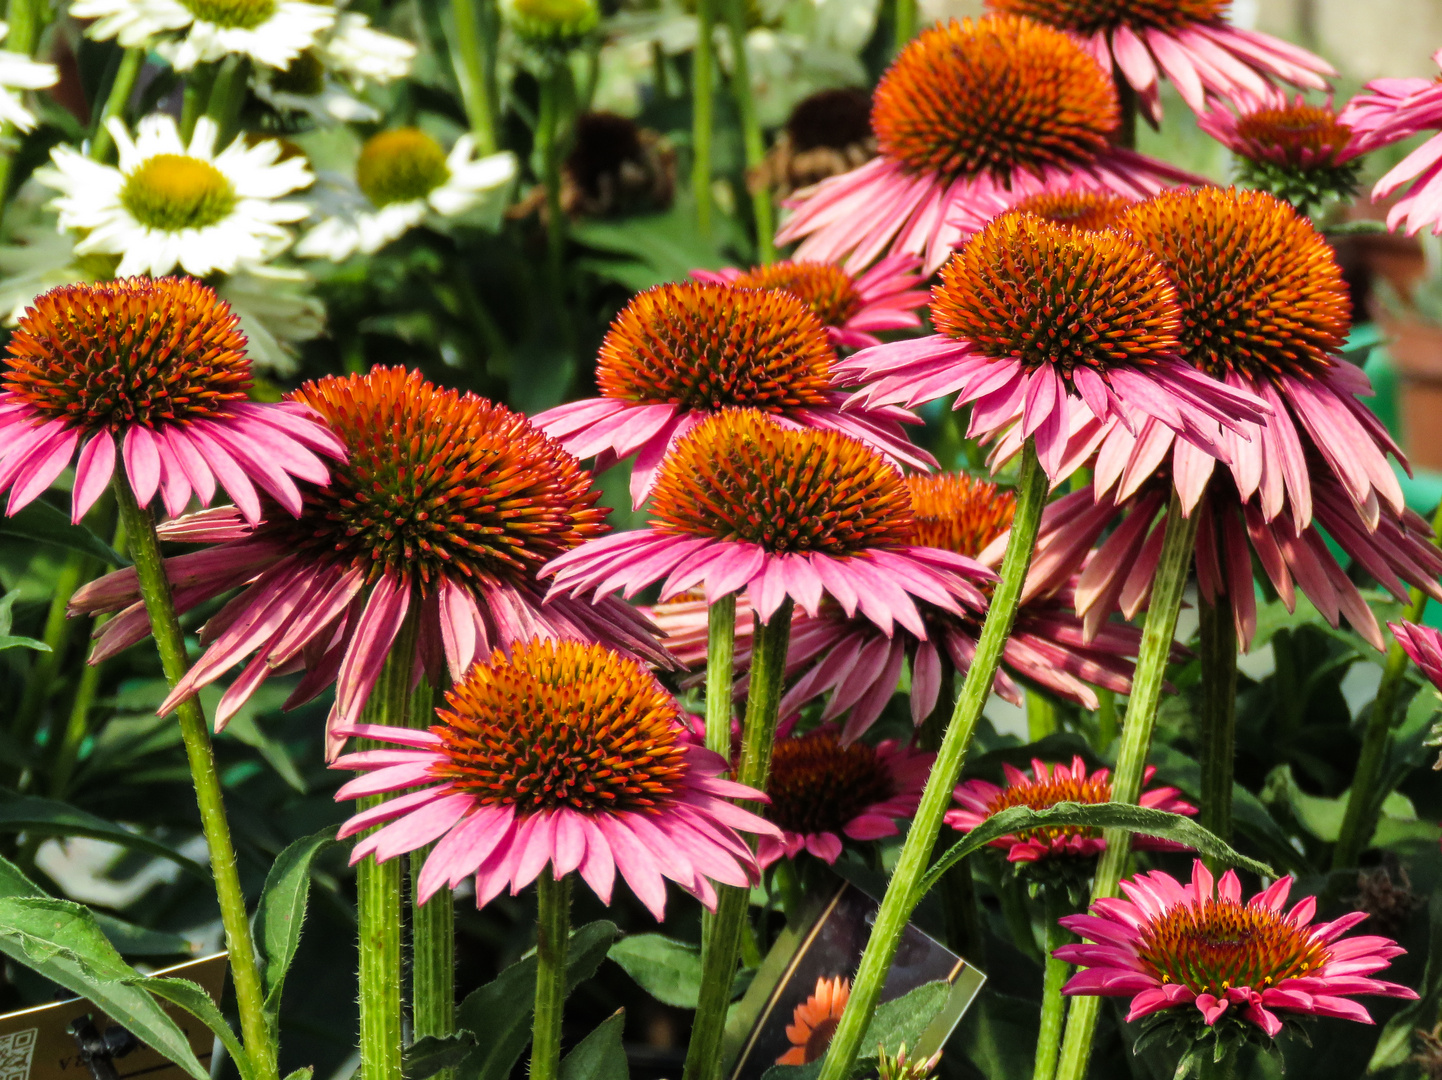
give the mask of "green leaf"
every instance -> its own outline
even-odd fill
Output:
[[[317,855],[335,842],[335,826],[295,841],[281,852],[268,873],[254,919],[254,936],[260,953],[265,996],[263,1008],[273,1030],[277,1029],[284,981],[298,946],[309,893],[312,863]]]
[[[20,795],[8,789],[0,788],[0,832],[25,832],[42,835],[69,836],[82,836],[111,842],[124,847],[156,855],[175,863],[192,875],[209,881],[209,871],[164,843],[138,833],[131,832],[116,824],[60,801],[40,797]]]
[[[1429,913],[1429,942],[1425,967],[1418,989],[1420,994],[1418,999],[1408,1002],[1388,1020],[1379,1037],[1366,1071],[1370,1074],[1404,1064],[1412,1054],[1415,1029],[1429,1027],[1437,1016],[1438,1005],[1442,998],[1442,893],[1434,893],[1431,899]]]
[[[625,1009],[621,1009],[605,1020],[577,1044],[560,1062],[560,1080],[629,1080],[629,1069],[622,1043]]]
[[[403,1076],[408,1080],[419,1080],[433,1075],[441,1070],[457,1066],[476,1050],[477,1038],[469,1031],[461,1031],[445,1036],[425,1036],[417,1040],[403,1051]]]
[[[242,708],[226,725],[225,734],[258,751],[265,760],[292,789],[302,794],[308,794],[309,787],[283,743],[271,737],[257,723],[254,715],[255,711]]]
[[[901,997],[878,1005],[863,1042],[863,1055],[875,1059],[878,1046],[883,1046],[888,1055],[895,1055],[903,1043],[914,1048],[930,1024],[946,1008],[951,990],[950,984],[941,979],[919,986]]]
[[[190,953],[190,942],[183,936],[139,926],[100,912],[93,912],[96,922],[106,937],[123,956],[177,956]]]
[[[37,499],[12,516],[0,518],[0,536],[13,536],[40,542],[49,546],[56,546],[86,554],[112,566],[121,567],[130,565],[129,561],[84,526],[72,524],[64,512],[43,500]]]
[[[13,590],[0,598],[0,650],[18,647],[24,647],[45,652],[52,652],[51,647],[43,642],[32,638],[9,634],[13,623],[13,606],[20,597],[19,590]]]
[[[0,952],[95,1004],[149,1046],[180,1066],[195,1080],[209,1080],[209,1074],[194,1055],[183,1032],[149,992],[134,984],[145,979],[121,958],[85,907],[68,901],[34,896],[0,896]]]
[[[304,1066],[295,1070],[284,1078],[284,1080],[312,1080],[314,1070],[314,1066]]]
[[[700,951],[697,947],[670,939],[660,934],[651,933],[627,936],[613,945],[607,955],[617,963],[651,996],[664,1004],[678,1008],[695,1009],[698,1004],[702,970]]]
[[[456,1067],[458,1080],[506,1080],[529,1041],[531,1016],[534,1004],[536,961],[533,951],[503,971],[496,979],[468,995],[456,1012],[461,1041],[469,1041],[471,1050]],[[582,982],[592,977],[618,934],[616,925],[601,919],[571,932],[567,957],[566,995]],[[438,1064],[430,1071],[424,1071],[419,1064],[416,1072],[406,1071],[407,1080],[419,1080],[448,1065]],[[445,1048],[432,1045],[427,1051],[430,1061],[440,1060]]]
[[[219,1037],[231,1057],[242,1080],[254,1080],[254,1068],[241,1043],[208,993],[196,983],[177,977],[142,976],[133,983],[185,1010],[205,1024]]]
[[[1159,837],[1186,845],[1199,853],[1268,877],[1276,876],[1266,865],[1240,855],[1213,834],[1188,817],[1154,809],[1119,803],[1084,804],[1064,801],[1040,812],[1026,807],[1012,807],[990,817],[954,845],[933,865],[918,887],[918,896],[930,890],[946,870],[970,854],[1003,836],[1044,827],[1071,826],[1120,829],[1130,833]]]

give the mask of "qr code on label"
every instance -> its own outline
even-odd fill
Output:
[[[28,1080],[38,1032],[38,1028],[30,1028],[0,1037],[0,1080]]]

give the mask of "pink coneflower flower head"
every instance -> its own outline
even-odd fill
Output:
[[[1392,631],[1398,643],[1410,659],[1417,664],[1424,675],[1434,686],[1442,687],[1442,632],[1430,627],[1405,621],[1388,623],[1388,629]]]
[[[857,276],[832,263],[786,260],[745,270],[730,268],[717,271],[693,270],[691,276],[698,281],[754,289],[783,289],[801,299],[825,326],[830,342],[835,348],[858,349],[880,344],[877,331],[912,329],[922,326],[917,311],[927,305],[928,295],[918,270],[919,260],[908,255],[884,258]]]
[[[906,45],[879,82],[873,98],[872,125],[881,155],[851,172],[825,180],[792,201],[794,212],[776,237],[781,244],[801,240],[795,258],[844,264],[857,271],[887,252],[920,256],[927,274],[942,264],[953,248],[990,218],[1030,195],[1049,190],[1084,189],[1144,198],[1172,184],[1202,183],[1206,181],[1113,144],[1121,116],[1112,80],[1072,36],[1017,15],[993,15],[932,26]]]
[[[1046,191],[1028,197],[1015,204],[1014,211],[1029,213],[1055,223],[1085,230],[1096,231],[1113,228],[1127,209],[1136,204],[1137,200],[1120,194],[1085,190],[1065,189],[1057,191]]]
[[[1175,1009],[1172,1019],[1191,1028],[1199,1015],[1206,1028],[1239,1020],[1275,1039],[1288,1014],[1327,1016],[1371,1024],[1370,1014],[1352,997],[1367,994],[1415,1000],[1417,994],[1405,986],[1370,978],[1405,951],[1387,937],[1342,935],[1367,917],[1355,911],[1329,923],[1313,923],[1317,900],[1308,896],[1287,910],[1286,905],[1293,878],[1285,876],[1244,904],[1238,876],[1229,870],[1216,880],[1198,859],[1186,886],[1160,870],[1142,874],[1120,884],[1126,898],[1098,900],[1088,914],[1064,917],[1060,923],[1087,941],[1061,947],[1053,955],[1083,967],[1065,986],[1065,994],[1132,997],[1128,1022]]]
[[[774,838],[776,828],[728,799],[765,800],[761,792],[717,777],[728,764],[695,741],[677,704],[638,662],[592,642],[535,640],[479,663],[451,690],[429,731],[371,725],[351,726],[344,733],[399,746],[344,755],[333,766],[366,773],[338,790],[337,800],[414,789],[352,817],[339,832],[342,838],[382,824],[355,846],[352,863],[372,854],[380,862],[435,842],[419,876],[417,897],[422,903],[440,889],[474,876],[478,908],[509,887],[513,896],[549,865],[557,879],[575,870],[608,906],[617,870],[658,921],[664,917],[667,878],[714,911],[716,899],[712,881],[745,888],[760,879],[756,861],[737,830]]]
[[[1337,74],[1325,60],[1277,38],[1238,27],[1226,19],[1231,0],[987,0],[992,9],[1026,16],[1077,35],[1108,74],[1128,83],[1137,93],[1142,107],[1153,123],[1161,121],[1160,78],[1166,76],[1192,110],[1201,113],[1210,102],[1260,96],[1269,90],[1273,79],[1317,90],[1327,89],[1326,78]]]
[[[968,832],[1003,810],[1019,806],[1041,811],[1062,802],[1097,804],[1111,801],[1112,791],[1109,769],[1100,769],[1089,773],[1081,757],[1074,757],[1070,765],[1046,763],[1033,758],[1030,775],[1008,764],[1003,765],[1006,782],[1002,788],[982,779],[967,780],[956,787],[952,795],[961,806],[948,812],[944,820],[959,832]],[[1107,847],[1100,829],[1076,826],[1057,826],[1005,836],[993,841],[990,846],[1006,851],[1008,863],[1035,863],[1042,860],[1092,858]],[[1198,810],[1181,798],[1178,789],[1171,787],[1147,788],[1156,770],[1149,765],[1144,773],[1139,805],[1178,814],[1194,815]],[[1186,850],[1184,846],[1159,838],[1137,836],[1132,846],[1147,850]]]
[[[1421,132],[1442,129],[1442,80],[1421,78],[1386,78],[1367,83],[1365,92],[1350,100],[1338,118],[1356,133],[1359,152],[1370,152]],[[1442,234],[1442,132],[1432,136],[1380,179],[1372,190],[1373,201],[1385,198],[1407,185],[1408,192],[1392,206],[1386,219],[1389,230],[1404,226],[1409,236],[1428,226],[1434,234]],[[1432,55],[1433,61],[1442,67],[1442,49]]]
[[[973,581],[996,577],[971,558],[911,544],[912,512],[906,484],[896,467],[864,443],[835,431],[781,427],[753,410],[729,409],[704,420],[678,442],[662,467],[655,490],[649,527],[591,542],[552,561],[544,572],[555,575],[551,595],[605,594],[623,588],[627,597],[660,580],[662,602],[699,587],[709,603],[744,588],[755,616],[767,623],[787,596],[812,615],[829,595],[851,616],[859,611],[889,635],[895,623],[924,637],[917,598],[960,615],[960,603],[983,602]]]
[[[780,830],[779,836],[760,838],[756,857],[763,868],[783,857],[794,859],[804,850],[832,865],[842,852],[844,838],[866,841],[897,835],[896,819],[909,819],[915,811],[935,756],[890,739],[874,746],[859,742],[843,743],[839,729],[829,723],[802,735],[779,738],[775,743],[766,790],[770,801],[761,813]]]
[[[342,445],[299,403],[268,405],[246,400],[252,379],[238,316],[207,286],[188,278],[135,277],[101,283],[60,286],[35,298],[9,340],[0,403],[0,490],[11,489],[6,512],[11,515],[39,496],[75,461],[72,520],[78,523],[111,481],[120,454],[129,486],[143,507],[158,494],[168,515],[182,514],[193,495],[206,506],[220,486],[252,523],[260,519],[260,490],[291,514],[300,514],[302,500],[293,478],[324,484],[328,468],[318,455],[343,458]]]
[[[835,355],[826,326],[805,300],[787,290],[738,288],[727,284],[688,282],[661,285],[635,296],[613,322],[601,345],[596,374],[600,397],[561,405],[537,416],[534,422],[580,458],[597,457],[597,470],[635,454],[630,489],[637,509],[645,503],[667,450],[694,425],[725,407],[755,409],[789,425],[844,431],[897,460],[923,469],[935,466],[935,459],[909,442],[901,425],[921,421],[897,407],[842,413],[845,395],[831,380]]]
[[[1084,411],[1100,426],[1114,420],[1125,431],[1136,432],[1150,420],[1181,436],[1201,454],[1227,457],[1227,441],[1219,431],[1241,432],[1244,422],[1260,420],[1268,407],[1249,392],[1217,382],[1181,359],[1183,325],[1175,289],[1155,257],[1123,233],[1071,227],[1015,210],[993,220],[949,260],[932,292],[931,313],[936,335],[865,349],[837,365],[841,376],[867,385],[847,403],[914,405],[955,393],[955,408],[973,404],[969,435],[990,439],[1014,427],[1019,439],[1033,438],[1041,465],[1054,485],[1080,463],[1066,454],[1076,412]]]
[[[1267,191],[1292,205],[1304,216],[1328,199],[1351,197],[1361,168],[1353,131],[1339,120],[1330,103],[1323,105],[1308,104],[1300,94],[1290,99],[1278,90],[1261,98],[1243,98],[1229,105],[1217,105],[1198,116],[1198,125],[1230,149],[1237,159],[1237,177],[1244,186]]]
[[[163,713],[249,656],[253,657],[220,701],[215,722],[221,726],[270,675],[302,668],[307,673],[287,704],[306,702],[334,681],[337,690],[330,728],[355,722],[407,617],[418,620],[417,661],[435,677],[444,665],[458,679],[477,658],[535,636],[605,640],[661,660],[665,655],[651,643],[648,624],[615,599],[594,606],[564,599],[546,603],[535,573],[545,561],[607,531],[590,474],[526,418],[474,395],[439,388],[405,368],[376,368],[366,375],[332,376],[303,386],[293,398],[324,418],[350,454],[324,487],[307,488],[301,515],[270,514],[253,530],[222,511],[175,524],[175,538],[220,545],[168,561],[178,609],[185,610],[235,587],[245,588],[201,629],[205,652],[162,706]],[[105,625],[92,661],[111,655],[146,633],[132,569],[101,579],[78,592],[73,606],[86,612],[129,609]],[[338,751],[341,739],[333,733],[329,750]]]

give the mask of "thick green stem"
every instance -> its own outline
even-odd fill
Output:
[[[188,143],[197,121],[205,112],[217,74],[217,63],[199,64],[186,75],[182,101],[180,132],[182,140]]]
[[[561,201],[561,171],[567,122],[563,115],[568,101],[572,96],[571,69],[564,56],[549,57],[540,81],[539,113],[536,134],[538,168],[546,197],[547,264],[553,312],[563,339],[570,341],[565,270],[566,220]]]
[[[177,706],[176,713],[194,784],[204,837],[207,843],[229,957],[245,1049],[258,1080],[277,1080],[278,1067],[274,1036],[267,1023],[263,1009],[264,995],[220,783],[207,722],[198,700],[191,696]],[[187,674],[188,663],[183,634],[176,613],[154,523],[149,511],[139,506],[125,478],[118,472],[113,485],[119,512],[166,680],[172,688]]]
[[[491,87],[493,62],[486,41],[490,36],[482,33],[480,6],[489,0],[450,0],[455,36],[451,52],[453,65],[468,123],[478,151],[482,155],[495,153],[499,147],[495,127],[495,115]]]
[[[1065,887],[1045,886],[1043,890],[1046,948],[1041,1016],[1033,1080],[1052,1080],[1055,1074],[1067,1003],[1062,991],[1071,970],[1070,964],[1053,956],[1055,950],[1073,941],[1072,935],[1059,924],[1059,919],[1071,913]]]
[[[1117,737],[1119,733],[1118,715],[1115,692],[1106,688],[1096,688],[1099,705],[1096,715],[1097,750],[1105,751]]]
[[[1058,729],[1057,709],[1053,700],[1045,694],[1033,689],[1027,689],[1025,695],[1025,706],[1029,741],[1036,742],[1048,735],[1055,733]]]
[[[217,75],[210,88],[206,104],[206,115],[215,123],[217,130],[217,149],[224,148],[235,136],[238,126],[239,114],[245,100],[250,66],[248,57],[233,55],[219,62]]]
[[[1237,646],[1234,623],[1229,605],[1209,603],[1203,598],[1199,611],[1199,649],[1201,668],[1202,779],[1200,816],[1201,824],[1224,841],[1230,841],[1235,748],[1237,667]],[[1208,859],[1208,866],[1217,871],[1216,860]]]
[[[745,0],[723,0],[733,58],[732,87],[741,121],[745,164],[748,176],[762,165],[765,155],[765,143],[751,84],[746,46]],[[769,186],[762,184],[751,193],[759,259],[762,264],[769,264],[775,260],[774,236],[775,224]]]
[[[732,749],[732,726],[734,683],[734,652],[736,617],[736,596],[731,593],[712,604],[708,610],[708,637],[706,667],[706,748],[730,761]]]
[[[898,53],[915,36],[918,19],[918,7],[917,0],[894,0],[893,19],[893,54]]]
[[[1023,449],[1016,509],[998,583],[964,684],[876,919],[846,1007],[830,1046],[820,1075],[821,1080],[843,1080],[850,1076],[903,932],[920,898],[917,886],[925,873],[977,722],[990,695],[1005,643],[1010,635],[1034,549],[1048,486],[1030,438]]]
[[[1405,680],[1409,659],[1394,638],[1387,649],[1382,677],[1369,714],[1361,752],[1349,793],[1343,822],[1333,854],[1332,869],[1337,870],[1355,866],[1372,834],[1385,792],[1376,789],[1385,765],[1395,719],[1397,701]],[[1427,605],[1428,595],[1414,587],[1410,592],[1409,603],[1402,616],[1403,620],[1414,623],[1421,621]],[[1433,518],[1433,543],[1442,546],[1442,504],[1438,505]]]
[[[710,240],[712,217],[711,180],[714,109],[713,89],[715,0],[696,0],[697,40],[692,59],[692,190],[698,234],[702,240]]]
[[[133,48],[124,50],[101,112],[96,119],[89,151],[90,159],[102,163],[107,161],[114,144],[106,123],[113,118],[121,117],[132,93],[145,57],[145,49]]]
[[[440,888],[424,905],[417,902],[420,872],[433,845],[428,845],[407,857],[411,872],[411,983],[412,1029],[415,1037],[449,1035],[455,1031],[455,946],[453,893],[449,888]],[[406,718],[408,726],[425,729],[435,722],[435,691],[427,680],[423,678],[413,694]],[[452,1080],[455,1070],[447,1069],[436,1073],[436,1080]]]
[[[1138,800],[1155,721],[1193,553],[1199,514],[1184,518],[1178,497],[1173,493],[1165,525],[1166,532],[1154,579],[1116,766],[1112,779],[1112,801],[1135,804]],[[1101,998],[1079,996],[1070,1007],[1057,1073],[1057,1080],[1081,1080],[1087,1069]],[[1118,830],[1105,831],[1106,846],[1098,861],[1091,900],[1116,896],[1129,850],[1129,834]]]
[[[717,886],[718,904],[702,943],[702,984],[684,1069],[684,1080],[716,1080],[722,1070],[721,1044],[736,965],[749,910],[750,889],[731,886]],[[764,625],[756,622],[749,688],[736,781],[763,792],[766,788],[775,737],[789,641],[793,602],[787,597]],[[746,808],[759,812],[759,804],[747,801]]]
[[[363,1080],[402,1080],[402,963],[402,859],[379,863],[371,856],[357,863],[357,926],[359,953],[360,1075]],[[408,726],[410,687],[419,625],[413,611],[404,621],[362,713],[364,722],[399,727]],[[361,810],[376,806],[392,796],[385,794],[360,799]],[[358,740],[359,749],[376,749],[386,745],[371,740]]]
[[[537,879],[538,928],[537,941],[537,965],[530,1080],[559,1080],[560,1057],[569,932],[570,876],[557,881],[547,866]]]

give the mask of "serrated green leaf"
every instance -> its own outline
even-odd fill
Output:
[[[1276,876],[1270,867],[1241,855],[1192,819],[1160,810],[1120,803],[1083,804],[1064,801],[1040,812],[1024,807],[1012,807],[990,817],[950,848],[931,868],[918,886],[918,896],[934,887],[946,870],[970,854],[1004,836],[1044,827],[1067,826],[1120,829],[1129,833],[1160,837],[1184,844],[1199,853],[1268,877]]]
[[[560,1080],[629,1080],[629,1069],[622,1042],[625,1012],[622,1008],[605,1020],[582,1039],[560,1062]]]
[[[617,963],[651,996],[664,1004],[678,1008],[695,1009],[698,1005],[702,968],[699,948],[670,939],[660,934],[651,933],[628,936],[613,944],[607,956]]]
[[[863,1042],[864,1057],[876,1058],[878,1046],[883,1047],[888,1055],[894,1056],[903,1044],[915,1047],[930,1024],[946,1007],[951,990],[950,984],[940,979],[917,987],[901,997],[878,1005]]]
[[[180,1007],[205,1024],[222,1042],[233,1061],[242,1080],[254,1080],[255,1070],[241,1043],[208,993],[196,983],[178,977],[142,976],[132,983]]]
[[[336,827],[330,827],[315,834],[295,841],[283,850],[270,868],[254,918],[254,935],[260,955],[265,996],[263,1009],[273,1030],[278,1028],[279,1011],[285,978],[298,946],[309,893],[312,863],[317,855],[335,842]]]
[[[209,1073],[196,1058],[183,1032],[149,992],[135,984],[145,978],[126,964],[106,938],[89,911],[79,904],[43,896],[0,896],[0,952],[93,1003],[159,1053],[174,1062],[196,1080],[209,1080]]]
[[[84,526],[72,524],[63,512],[42,499],[36,499],[12,516],[0,518],[0,536],[15,536],[79,552],[116,567],[128,566],[130,562]]]
[[[192,875],[209,881],[210,873],[196,862],[163,843],[141,834],[130,832],[119,825],[58,800],[22,795],[0,787],[0,832],[24,832],[42,835],[90,837],[162,857],[178,865]]]

